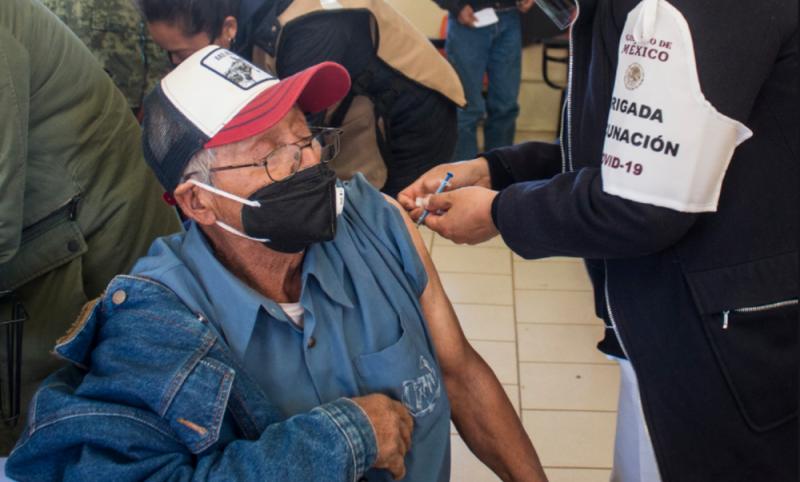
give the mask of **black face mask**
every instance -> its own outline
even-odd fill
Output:
[[[241,220],[245,235],[253,238],[268,239],[262,243],[273,250],[283,253],[300,253],[310,244],[331,241],[335,237],[337,225],[336,194],[336,173],[325,165],[320,164],[298,172],[288,180],[270,184],[254,192],[247,200],[260,202],[261,207],[244,206],[241,213]]]

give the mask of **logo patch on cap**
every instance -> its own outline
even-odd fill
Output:
[[[201,61],[202,65],[245,91],[263,82],[276,79],[267,73],[256,67],[232,52],[223,49],[219,49],[212,52]]]

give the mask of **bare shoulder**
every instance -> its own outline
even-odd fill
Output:
[[[428,251],[423,239],[417,227],[404,208],[400,205],[398,201],[391,197],[385,194],[382,194],[388,202],[397,208],[403,218],[404,221],[418,252],[425,262],[427,257],[429,257]]]

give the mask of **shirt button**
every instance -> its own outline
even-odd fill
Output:
[[[309,338],[308,344],[308,348],[313,348],[316,344],[316,340],[313,336]]]
[[[273,33],[275,33],[277,30],[277,26],[272,26],[271,31]]]
[[[126,300],[127,296],[126,292],[122,290],[119,290],[114,293],[112,297],[112,301],[115,305],[119,305],[121,304]]]
[[[67,247],[70,252],[76,252],[80,249],[80,245],[78,241],[74,240],[73,240],[68,243]]]

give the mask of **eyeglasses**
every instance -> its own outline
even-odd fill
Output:
[[[330,162],[336,157],[340,150],[340,135],[343,130],[332,128],[326,128],[312,127],[310,136],[305,137],[294,143],[281,146],[271,152],[259,162],[250,164],[212,168],[209,172],[214,172],[251,167],[264,167],[269,178],[274,182],[280,182],[288,179],[298,172],[302,159],[302,149],[311,148],[323,164]]]

